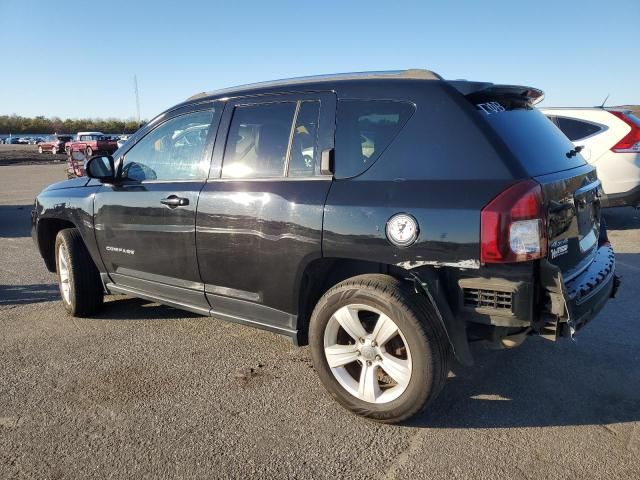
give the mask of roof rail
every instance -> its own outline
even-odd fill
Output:
[[[228,93],[234,93],[259,88],[279,87],[298,84],[328,82],[332,81],[349,80],[380,79],[410,79],[433,80],[442,80],[442,77],[433,71],[422,69],[408,69],[404,70],[355,72],[349,73],[329,74],[313,76],[307,76],[254,83],[207,92],[202,92],[189,97],[187,101]]]

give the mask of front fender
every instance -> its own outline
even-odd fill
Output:
[[[93,219],[94,211],[94,195],[101,186],[92,186],[80,188],[67,187],[62,189],[61,184],[80,186],[87,183],[87,179],[74,179],[53,185],[45,190],[37,197],[32,214],[32,236],[48,268],[54,271],[55,267],[52,260],[55,237],[60,229],[72,227],[77,228],[91,256],[99,270],[104,272],[104,265],[98,250],[95,236]]]

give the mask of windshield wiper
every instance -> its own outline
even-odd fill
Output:
[[[582,151],[584,147],[582,146],[576,146],[575,148],[566,153],[566,157],[569,158],[571,158],[576,155]]]

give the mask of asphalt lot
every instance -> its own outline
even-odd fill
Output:
[[[476,367],[455,370],[431,411],[406,426],[385,426],[361,419],[343,410],[327,395],[313,372],[308,348],[297,348],[277,335],[187,313],[128,297],[111,297],[98,319],[70,319],[60,304],[54,275],[47,272],[29,236],[29,213],[34,195],[45,185],[66,176],[62,165],[0,166],[0,478],[139,478],[144,476],[192,478],[502,478],[640,478],[640,212],[619,208],[606,214],[623,284],[618,297],[578,337],[577,342],[563,341],[554,344],[538,338],[529,339],[521,348],[508,351],[476,350]]]

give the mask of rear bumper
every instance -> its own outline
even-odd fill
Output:
[[[580,329],[596,316],[604,306],[609,298],[614,297],[620,282],[619,278],[615,273],[615,257],[613,249],[608,242],[599,247],[593,262],[586,270],[566,284],[567,318],[561,320],[559,332],[559,336],[569,336]]]
[[[615,272],[615,255],[610,244],[603,239],[589,267],[566,283],[560,269],[546,260],[490,267],[461,275],[451,272],[449,291],[454,293],[452,300],[452,309],[460,320],[499,329],[505,332],[518,332],[526,329],[532,333],[537,333],[551,340],[570,335],[584,326],[597,315],[609,299],[615,295],[619,282]]]
[[[606,195],[606,194],[601,197],[601,206],[604,208],[626,206],[640,207],[640,184],[638,186],[626,192]]]
[[[607,241],[600,244],[592,262],[589,267],[573,278],[565,283],[560,270],[555,266],[544,260],[541,265],[540,276],[544,291],[545,306],[538,320],[533,326],[535,331],[549,340],[555,340],[559,337],[569,337],[586,325],[602,310],[608,299],[614,297],[620,282],[619,278],[615,273],[615,257],[613,249]]]

